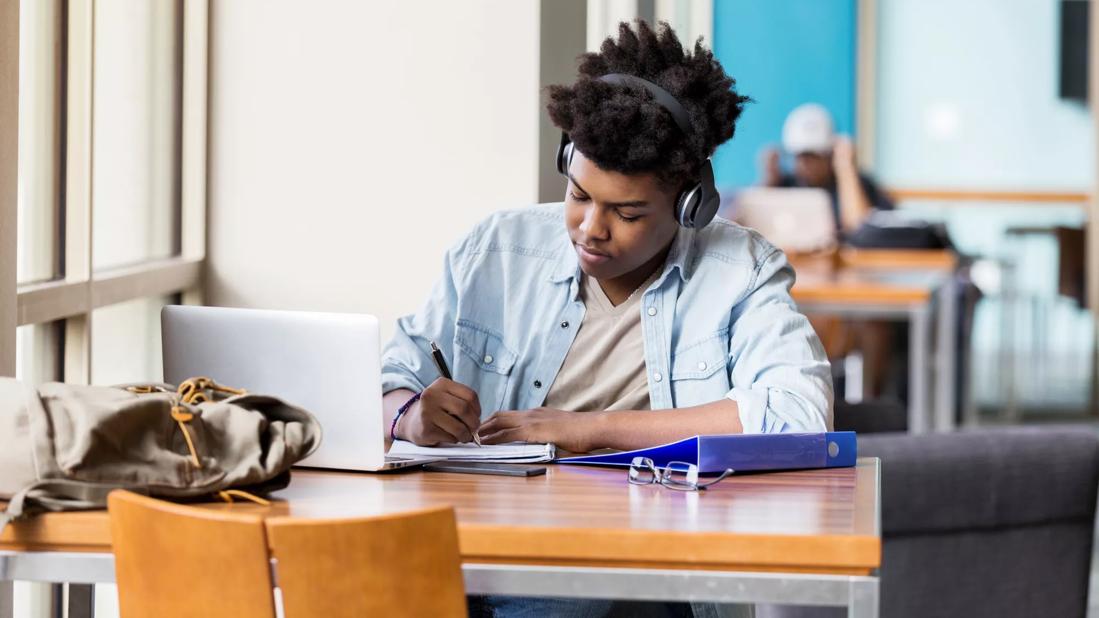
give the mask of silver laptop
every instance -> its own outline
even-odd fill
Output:
[[[829,194],[822,189],[810,188],[770,188],[758,187],[744,190],[737,195],[733,219],[742,225],[756,230],[774,245],[788,253],[808,253],[833,248],[836,243],[836,221]]]
[[[379,330],[377,318],[369,315],[279,311],[188,306],[166,306],[161,315],[164,379],[173,385],[193,376],[207,376],[223,384],[246,389],[252,392],[278,396],[313,413],[323,427],[320,448],[297,465],[364,471],[380,471],[419,465],[436,459],[390,457],[385,454],[381,383]]]

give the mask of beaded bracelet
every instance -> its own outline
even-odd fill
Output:
[[[422,393],[418,393],[415,394],[399,408],[395,415],[391,424],[390,433],[390,437],[392,441],[396,441],[395,429],[398,422],[402,415],[408,411],[414,403],[420,399]]]

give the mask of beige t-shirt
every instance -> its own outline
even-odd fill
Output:
[[[653,276],[639,287],[629,298],[617,306],[613,306],[595,278],[582,275],[581,297],[586,307],[585,316],[558,374],[547,395],[544,406],[569,411],[650,410],[650,401],[646,370],[640,304],[644,292],[660,273],[659,268]]]

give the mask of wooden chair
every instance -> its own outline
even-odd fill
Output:
[[[317,520],[281,517],[266,519],[268,536],[273,555],[277,561],[277,577],[286,618],[313,616],[467,616],[467,611],[453,508],[446,507],[377,517],[335,520]]]
[[[150,498],[124,491],[115,491],[108,496],[108,504],[121,618],[144,617],[169,618],[189,616],[249,618],[273,618],[275,614],[273,589],[263,517],[253,514],[243,514],[189,507]]]

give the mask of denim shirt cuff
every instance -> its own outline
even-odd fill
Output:
[[[767,389],[756,389],[741,387],[734,387],[725,397],[737,403],[743,434],[759,434],[765,432],[764,423],[767,408],[768,398]]]
[[[383,394],[400,389],[407,389],[418,393],[424,390],[423,386],[413,379],[403,374],[392,372],[383,372],[382,377],[382,392]]]

